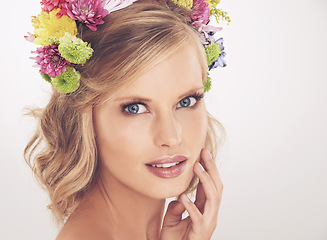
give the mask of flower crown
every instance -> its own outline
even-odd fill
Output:
[[[32,57],[40,68],[40,73],[43,78],[54,86],[58,92],[65,93],[71,93],[78,89],[81,75],[75,68],[76,65],[83,64],[93,55],[93,50],[89,43],[83,41],[79,36],[77,28],[77,22],[81,22],[93,31],[97,31],[97,26],[104,23],[103,18],[113,12],[124,8],[130,5],[137,0],[41,0],[42,10],[40,14],[32,17],[32,24],[34,28],[34,33],[24,37],[29,41],[41,46],[31,53],[37,54],[37,57]],[[218,23],[222,20],[230,21],[227,13],[217,8],[217,5],[221,0],[172,0],[177,6],[191,9],[190,20],[194,27],[201,35],[207,58],[208,66],[208,71],[218,67],[225,67],[226,64],[224,59],[225,55],[222,37],[216,40],[213,35],[222,29],[208,25],[211,16],[215,17]],[[204,83],[204,88],[205,92],[211,89],[211,80],[208,73],[207,79]]]

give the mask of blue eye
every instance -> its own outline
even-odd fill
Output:
[[[135,114],[142,113],[146,112],[146,109],[144,105],[139,103],[135,103],[131,104],[125,107],[124,110],[129,113],[131,114]]]
[[[120,104],[122,112],[131,115],[136,115],[144,113],[150,112],[147,107],[147,105],[142,101],[138,100],[135,100],[127,102]],[[185,97],[178,102],[176,108],[189,108],[195,106],[204,96],[204,94],[199,93],[195,93],[186,97]]]
[[[178,109],[180,107],[186,108],[187,107],[191,107],[195,105],[197,101],[197,99],[193,97],[186,97],[182,99],[182,101],[181,99],[177,105]]]

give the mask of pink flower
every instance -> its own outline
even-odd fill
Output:
[[[195,28],[203,37],[203,44],[207,44],[206,38],[207,39],[208,37],[208,33],[211,32],[217,32],[222,30],[222,27],[216,27],[209,25],[205,24],[201,21],[195,21],[192,23]]]
[[[103,18],[109,14],[108,10],[104,9],[105,2],[101,0],[70,0],[68,4],[63,4],[63,9],[67,9],[67,15],[73,19],[76,20],[80,21],[86,24],[92,31],[96,31],[97,29],[96,25],[99,25],[104,23]]]
[[[42,0],[41,3],[42,6],[43,4],[43,10],[49,12],[59,7],[59,5],[66,3],[68,2],[65,0]]]
[[[191,14],[191,19],[194,21],[201,21],[205,24],[207,24],[209,21],[210,14],[209,9],[210,11],[208,3],[203,0],[194,0]]]
[[[73,67],[74,65],[63,58],[60,54],[57,46],[56,45],[52,45],[50,46],[46,46],[37,48],[36,52],[33,52],[38,54],[38,56],[36,56],[36,63],[41,66],[40,72],[43,76],[43,74],[48,74],[50,78],[51,77],[53,78],[57,76],[60,76],[62,72],[65,72],[67,66]]]
[[[67,15],[67,9],[63,8],[61,8],[59,12],[58,12],[56,16],[57,18],[61,18],[63,15]]]

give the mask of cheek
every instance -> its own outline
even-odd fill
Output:
[[[207,132],[208,125],[207,116],[206,110],[203,104],[199,108],[194,111],[189,111],[184,113],[180,115],[181,120],[180,120],[183,131],[183,135],[184,135],[183,139],[185,143],[189,144],[193,144],[195,146],[201,145],[201,149],[204,145]]]
[[[120,162],[133,157],[135,158],[139,153],[143,151],[144,146],[147,142],[146,137],[144,123],[141,119],[134,119],[132,122],[128,117],[124,117],[110,116],[112,117],[104,116],[100,116],[96,118],[95,125],[97,137],[97,142],[98,148],[100,155],[103,160],[107,159],[111,159],[111,163],[115,161]]]

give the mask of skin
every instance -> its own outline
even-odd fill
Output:
[[[57,239],[130,239],[169,240],[174,239],[209,240],[216,226],[217,218],[222,192],[222,184],[215,164],[207,150],[203,148],[207,131],[207,115],[204,100],[192,96],[203,94],[202,75],[198,57],[192,46],[186,45],[117,93],[108,100],[94,109],[94,125],[100,160],[100,175],[98,182],[88,194],[76,212],[72,215],[64,226]],[[145,164],[167,155],[182,155],[188,158],[186,168],[180,176],[169,179],[160,178],[149,171]],[[200,179],[195,203],[191,202],[183,193],[181,202],[175,201],[171,202],[164,217],[165,199],[171,197],[179,195],[187,189],[195,173]],[[190,216],[182,221],[182,214],[186,209]],[[131,103],[138,111],[131,113]],[[180,101],[185,99],[188,104],[184,105]],[[163,226],[160,225],[164,216]]]

